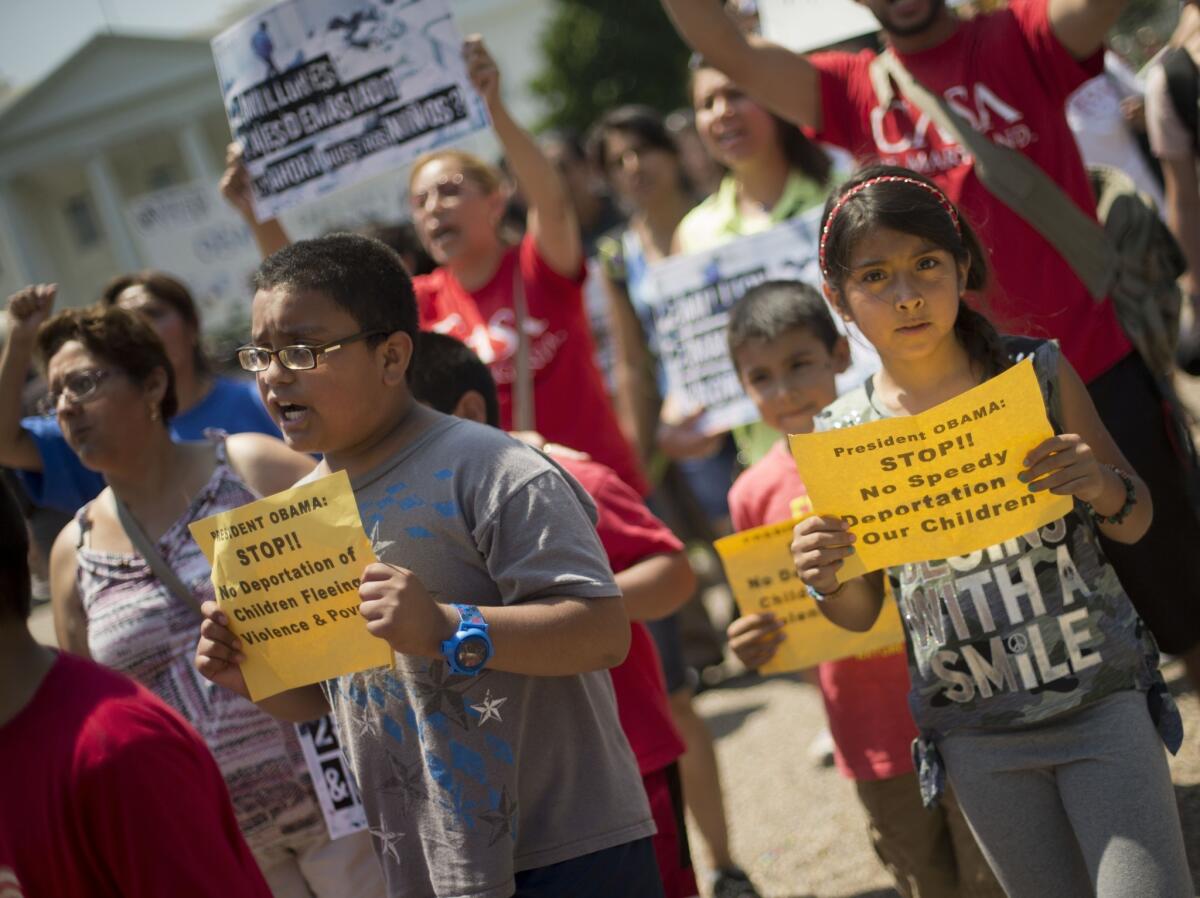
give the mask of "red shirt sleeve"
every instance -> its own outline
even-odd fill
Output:
[[[112,703],[88,723],[77,754],[79,810],[87,825],[98,868],[109,871],[114,892],[130,898],[159,898],[165,894],[185,898],[270,898],[270,892],[239,829],[223,778],[206,746],[181,718],[140,689],[136,697]]]
[[[596,530],[614,573],[618,573],[651,556],[682,551],[683,545],[667,527],[647,507],[637,492],[623,481],[610,469],[595,462],[582,462],[572,459],[557,459],[582,484],[596,504],[598,516]]]
[[[586,261],[581,258],[579,268],[574,277],[565,277],[550,266],[539,253],[535,240],[530,234],[526,234],[522,239],[519,249],[521,272],[525,282],[527,298],[532,302],[535,295],[542,294],[553,296],[562,290],[579,291],[586,278]]]
[[[432,329],[434,325],[444,317],[440,301],[441,287],[444,280],[443,272],[439,269],[428,275],[423,275],[413,278],[413,287],[418,309],[419,327],[423,330]]]
[[[1085,82],[1103,73],[1104,48],[1102,47],[1084,61],[1076,60],[1053,32],[1049,17],[1048,0],[1013,0],[1009,8],[1026,43],[1033,55],[1038,75],[1052,95],[1049,99],[1062,102]]]
[[[751,480],[745,476],[747,472],[743,472],[733,484],[728,493],[727,499],[734,531],[740,531],[750,529],[761,524],[761,515],[756,515],[749,487]]]
[[[877,154],[872,136],[865,127],[864,110],[873,105],[875,98],[861,95],[865,86],[870,91],[870,78],[865,74],[874,56],[869,50],[855,54],[840,52],[815,53],[807,58],[818,72],[821,109],[821,128],[804,130],[811,139],[841,147],[858,159],[871,158]]]

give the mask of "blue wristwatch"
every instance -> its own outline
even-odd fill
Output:
[[[453,604],[460,618],[459,628],[452,637],[441,643],[441,650],[452,672],[456,674],[472,676],[481,671],[493,654],[493,647],[488,632],[488,626],[478,607],[471,605]]]

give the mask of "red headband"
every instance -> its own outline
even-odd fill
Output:
[[[819,245],[819,263],[822,274],[828,278],[828,269],[826,263],[826,246],[831,226],[841,210],[852,198],[865,189],[878,183],[897,183],[910,184],[921,188],[932,194],[941,205],[953,223],[956,232],[961,238],[961,228],[958,214],[954,206],[940,189],[924,181],[910,177],[898,175],[881,175],[857,184],[845,193],[832,208],[822,230]]]

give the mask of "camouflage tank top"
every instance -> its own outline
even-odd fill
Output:
[[[1173,709],[1158,671],[1158,650],[1150,633],[1136,612],[1104,554],[1088,507],[1078,503],[1070,514],[1030,533],[967,555],[888,569],[887,574],[905,624],[911,681],[910,708],[922,735],[915,758],[930,795],[939,791],[940,765],[931,752],[940,736],[960,728],[1016,728],[1061,715],[1121,690],[1138,689],[1150,693],[1154,713],[1169,744],[1165,722],[1158,711]],[[1058,378],[1059,348],[1052,342],[1006,337],[1006,345],[1014,362],[1031,355],[1055,433],[1062,432]],[[890,416],[874,396],[871,381],[828,407],[815,421],[818,431],[848,427]]]

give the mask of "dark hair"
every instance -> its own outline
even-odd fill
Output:
[[[749,340],[773,341],[790,330],[801,329],[809,332],[831,352],[841,337],[826,302],[818,290],[808,284],[793,280],[771,280],[759,284],[747,291],[731,310],[727,333],[729,351],[736,367],[736,354]]]
[[[777,139],[790,169],[798,170],[819,185],[824,186],[829,184],[832,172],[832,161],[827,153],[803,134],[798,126],[770,112],[775,126]],[[689,63],[688,97],[694,100],[695,76],[700,70],[707,69],[722,71],[717,67],[709,63],[702,57],[694,56]]]
[[[88,308],[63,310],[43,323],[37,332],[37,350],[40,363],[45,368],[63,345],[70,341],[78,341],[90,353],[121,372],[136,384],[143,385],[157,368],[166,373],[167,384],[160,406],[160,415],[164,425],[178,410],[174,372],[163,344],[152,328],[141,316],[120,307],[99,305]]]
[[[566,155],[574,162],[587,162],[588,158],[585,149],[584,140],[580,133],[573,129],[567,128],[556,128],[542,131],[537,138],[539,144],[543,146],[553,143],[561,145],[566,151]]]
[[[255,290],[269,290],[281,287],[322,293],[351,316],[362,331],[377,331],[383,334],[405,332],[415,341],[418,328],[418,313],[411,280],[398,253],[377,239],[349,233],[338,233],[291,244],[266,258],[254,276]]]
[[[834,290],[840,291],[849,270],[850,257],[855,245],[872,230],[884,228],[919,237],[948,252],[960,263],[968,262],[965,290],[978,293],[988,286],[989,272],[985,250],[960,210],[955,209],[959,224],[957,228],[947,209],[947,204],[953,207],[941,188],[925,176],[899,166],[873,165],[862,169],[829,196],[822,219],[821,233],[825,244],[823,262],[826,280]],[[989,377],[1009,367],[1011,363],[998,333],[990,321],[964,301],[960,302],[955,328],[956,334],[971,358],[983,366],[985,376]],[[882,177],[894,177],[920,182],[926,186],[900,181],[884,181],[859,190],[844,204],[830,222],[831,212],[844,196],[865,182]]]
[[[0,478],[0,619],[26,620],[30,616],[32,605],[32,593],[28,558],[29,548],[29,537],[25,521],[15,497],[6,483]]]
[[[194,299],[185,285],[173,277],[160,271],[148,269],[118,276],[107,283],[101,293],[101,303],[110,306],[116,305],[122,293],[128,288],[138,286],[143,288],[156,299],[169,305],[188,325],[199,338],[201,331],[200,319]],[[211,371],[211,364],[198,338],[193,363],[198,374],[205,375]]]
[[[592,127],[588,135],[587,147],[590,159],[600,171],[607,172],[608,162],[605,138],[611,132],[621,132],[635,136],[647,147],[664,151],[677,158],[680,151],[675,140],[667,129],[663,117],[655,110],[645,105],[626,105],[606,112]]]
[[[423,330],[418,336],[411,388],[416,399],[445,414],[452,414],[461,397],[471,390],[479,392],[485,401],[487,424],[498,428],[500,419],[496,385],[487,365],[463,342],[451,336]]]
[[[411,277],[429,274],[438,267],[423,246],[412,221],[404,220],[392,225],[372,224],[359,229],[358,233],[363,236],[378,240],[399,253]]]

